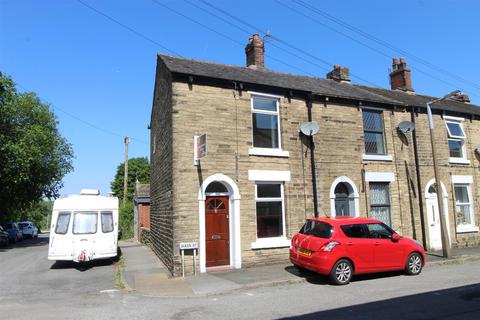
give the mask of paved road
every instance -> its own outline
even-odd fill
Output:
[[[42,234],[36,239],[27,239],[7,247],[0,247],[0,311],[6,307],[19,310],[24,309],[25,304],[35,303],[39,301],[56,304],[60,301],[70,300],[79,295],[85,297],[92,293],[97,293],[102,290],[114,289],[114,272],[111,260],[106,260],[100,263],[88,264],[81,268],[72,263],[56,263],[47,259],[48,243],[48,235]]]
[[[192,298],[161,298],[147,297],[134,293],[107,290],[113,288],[113,268],[111,264],[95,265],[86,270],[78,269],[69,263],[61,268],[51,268],[53,264],[47,260],[47,242],[44,237],[37,240],[28,240],[18,246],[8,249],[0,249],[0,315],[15,315],[15,319],[220,319],[279,319],[284,318],[309,319],[477,319],[480,314],[480,260],[462,264],[439,266],[428,268],[418,277],[410,277],[399,274],[391,274],[358,278],[349,285],[340,287],[328,285],[323,278],[313,276],[305,283],[275,287],[236,291],[226,295]]]

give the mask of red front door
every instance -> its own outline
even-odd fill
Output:
[[[221,266],[230,264],[229,249],[229,222],[228,197],[207,197],[205,203],[206,207],[205,210],[206,232],[206,267]]]

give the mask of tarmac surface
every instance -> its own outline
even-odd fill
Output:
[[[122,273],[122,280],[127,290],[136,292],[146,296],[157,297],[184,297],[205,296],[231,292],[241,289],[250,289],[262,287],[269,287],[293,283],[328,281],[327,277],[323,278],[312,272],[300,272],[289,263],[267,265],[247,268],[218,271],[210,271],[206,273],[197,273],[197,275],[186,275],[185,278],[179,277],[172,278],[170,273],[149,247],[132,240],[119,241],[119,243],[125,262],[125,267]],[[480,260],[480,247],[470,247],[472,248],[452,249],[452,258],[446,259],[442,257],[442,252],[427,252],[426,268],[446,264],[457,264],[469,261]]]

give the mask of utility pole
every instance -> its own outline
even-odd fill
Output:
[[[447,221],[445,215],[443,199],[443,191],[441,185],[440,176],[438,167],[436,149],[436,145],[434,139],[434,128],[432,112],[431,107],[432,104],[445,100],[453,96],[455,96],[461,93],[458,89],[441,98],[430,101],[426,103],[429,125],[431,146],[432,150],[432,156],[436,190],[437,196],[437,200],[439,211],[441,232],[442,252],[444,258],[451,258],[451,247],[449,235],[448,236]]]
[[[123,202],[123,206],[125,206],[126,202],[128,186],[128,151],[129,137],[127,136],[124,138],[125,152],[124,159],[125,157],[124,164],[124,185]]]

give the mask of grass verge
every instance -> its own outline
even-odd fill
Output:
[[[114,275],[115,287],[118,289],[123,289],[126,287],[125,286],[122,279],[123,279],[122,275],[125,269],[125,260],[124,256],[121,256],[117,262],[115,262],[114,273],[115,271]]]

